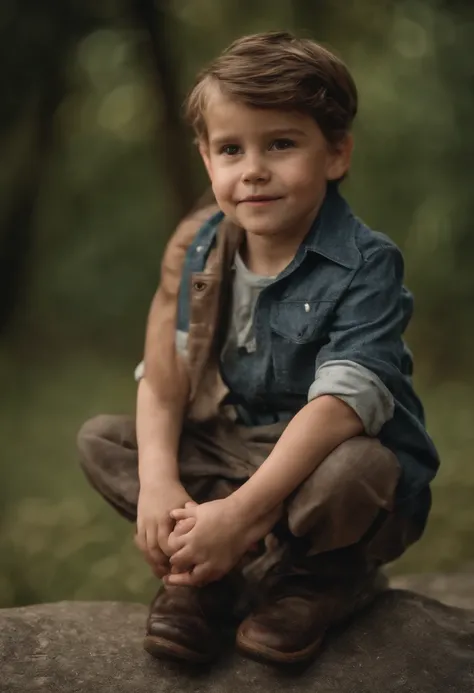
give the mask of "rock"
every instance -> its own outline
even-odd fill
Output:
[[[392,588],[410,590],[438,600],[446,604],[466,609],[474,609],[474,569],[458,573],[448,573],[418,574],[406,576],[398,576],[392,579],[390,583]]]
[[[5,693],[43,692],[52,693],[239,693],[301,692],[314,693],[396,693],[471,693],[474,689],[474,611],[460,610],[410,592],[390,590],[380,596],[375,604],[344,627],[331,634],[315,662],[304,670],[276,670],[240,657],[230,645],[216,665],[199,669],[155,660],[143,651],[141,645],[147,608],[136,604],[66,602],[0,610],[0,692]]]

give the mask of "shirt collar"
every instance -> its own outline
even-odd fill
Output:
[[[355,241],[355,235],[356,221],[348,204],[340,194],[336,186],[330,184],[320,210],[307,235],[302,244],[305,249],[317,253],[334,262],[350,269],[354,269],[359,266],[361,257]]]

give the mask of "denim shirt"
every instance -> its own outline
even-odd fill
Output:
[[[316,395],[326,393],[321,384],[328,365],[335,362],[351,364],[372,375],[379,389],[387,390],[393,402],[390,416],[376,433],[380,441],[397,455],[402,471],[397,494],[398,502],[423,525],[430,508],[429,484],[440,465],[437,452],[425,428],[423,407],[412,387],[412,357],[402,338],[413,312],[413,298],[403,285],[403,260],[400,250],[387,236],[371,230],[355,217],[335,186],[330,186],[320,212],[292,261],[258,297],[254,315],[255,351],[249,354],[240,354],[228,372],[221,370],[231,392],[229,401],[240,406],[251,417],[248,423],[257,424],[294,416],[308,402],[308,390],[316,388]],[[223,215],[219,212],[201,228],[187,252],[178,302],[178,332],[188,332],[189,316],[189,294],[193,272],[203,272],[209,252],[215,241]],[[362,389],[354,394],[361,398],[368,397]]]

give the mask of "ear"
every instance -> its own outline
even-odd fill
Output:
[[[353,135],[349,132],[340,143],[331,147],[328,158],[326,173],[326,177],[328,181],[340,179],[346,175],[350,167],[354,143]]]
[[[203,161],[210,179],[212,183],[212,170],[211,163],[210,159],[209,146],[207,142],[203,140],[199,140],[198,144],[198,148]]]

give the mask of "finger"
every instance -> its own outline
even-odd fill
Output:
[[[148,551],[147,552],[150,558],[156,563],[164,562],[168,559],[158,546],[153,546],[155,547],[148,547]]]
[[[173,533],[176,536],[181,536],[192,530],[196,523],[196,518],[192,517],[185,520],[179,520],[176,524]]]
[[[160,547],[162,551],[166,553],[167,547],[168,538],[171,533],[174,529],[175,524],[170,517],[159,523],[159,525],[157,528],[157,540]]]
[[[152,550],[148,545],[146,540],[146,536],[142,534],[136,534],[133,541],[142,554],[145,560],[153,567],[157,565],[162,564],[166,566],[167,562],[167,557],[158,549]]]
[[[155,563],[146,553],[145,555],[145,559],[155,576],[161,579],[170,572],[170,568],[168,562],[159,563]]]
[[[184,507],[187,508],[197,507],[198,504],[194,501],[189,501],[187,502],[186,502]]]
[[[172,573],[167,575],[164,579],[165,585],[176,586],[196,586],[191,572],[185,572],[183,573]]]
[[[194,506],[190,507],[180,508],[170,511],[170,517],[176,521],[188,519],[190,517],[195,517],[195,508],[198,506]]]
[[[189,547],[185,547],[172,555],[170,559],[170,564],[172,567],[177,569],[177,572],[181,572],[188,571],[195,565],[196,561]]]
[[[211,563],[203,563],[195,566],[191,574],[194,586],[203,586],[220,579],[223,575],[223,573],[217,569],[212,567]]]
[[[137,532],[134,537],[134,542],[138,549],[144,553],[146,553],[146,549],[147,550],[145,537],[143,533],[139,533]]]
[[[161,572],[164,570],[165,573],[169,571],[169,563],[168,558],[153,554],[148,553],[144,555],[146,562],[152,567],[153,571],[157,571]]]
[[[161,578],[169,572],[169,566],[167,557],[163,554],[157,558],[153,558],[150,554],[146,542],[145,536],[138,532],[134,537],[134,543],[141,552],[145,560],[150,566],[152,570],[157,577]]]
[[[176,535],[173,531],[168,538],[168,546],[171,556],[175,553],[186,546],[188,542],[189,533],[182,535]]]
[[[156,528],[153,526],[147,528],[145,537],[146,539],[147,554],[155,564],[165,563],[167,559],[165,555],[161,549],[158,542],[158,538],[156,532]]]
[[[162,562],[166,562],[167,558],[160,548],[157,543],[147,542],[147,553],[151,560],[157,564]]]
[[[168,557],[173,553],[169,545],[169,540],[172,534],[171,528],[168,532],[164,533],[161,527],[158,533],[158,543],[160,548],[164,554]]]
[[[155,566],[150,566],[152,567],[152,571],[155,576],[160,579],[163,579],[169,572],[169,566],[167,565],[162,564]]]
[[[211,566],[211,563],[204,563],[194,567],[192,571],[184,573],[172,574],[167,575],[165,579],[166,584],[180,586],[190,586],[201,587],[209,583],[217,580],[221,578],[223,574]]]

